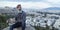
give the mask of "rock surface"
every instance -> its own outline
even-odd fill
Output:
[[[35,30],[35,28],[31,26],[27,26],[25,30]],[[8,28],[4,28],[3,30],[9,30],[10,27],[6,27]],[[16,30],[18,29],[13,29]],[[19,28],[19,30],[20,30],[20,29]]]

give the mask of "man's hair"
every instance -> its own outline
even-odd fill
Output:
[[[17,7],[18,9],[20,5],[21,7],[21,4],[18,4]]]

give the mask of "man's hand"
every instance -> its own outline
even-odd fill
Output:
[[[16,23],[15,18],[10,18],[10,23],[15,23],[15,21]]]
[[[6,23],[11,24],[15,24],[16,23],[15,18],[11,18],[7,20]]]

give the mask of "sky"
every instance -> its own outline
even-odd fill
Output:
[[[22,8],[34,8],[39,9],[51,7],[60,7],[60,0],[0,0],[0,7],[3,7],[7,6],[11,7],[15,7],[19,4],[23,5],[22,6]]]

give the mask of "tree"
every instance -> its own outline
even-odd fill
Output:
[[[6,23],[7,19],[12,18],[14,16],[4,15],[0,15],[0,30],[1,30],[6,27],[9,25]]]

